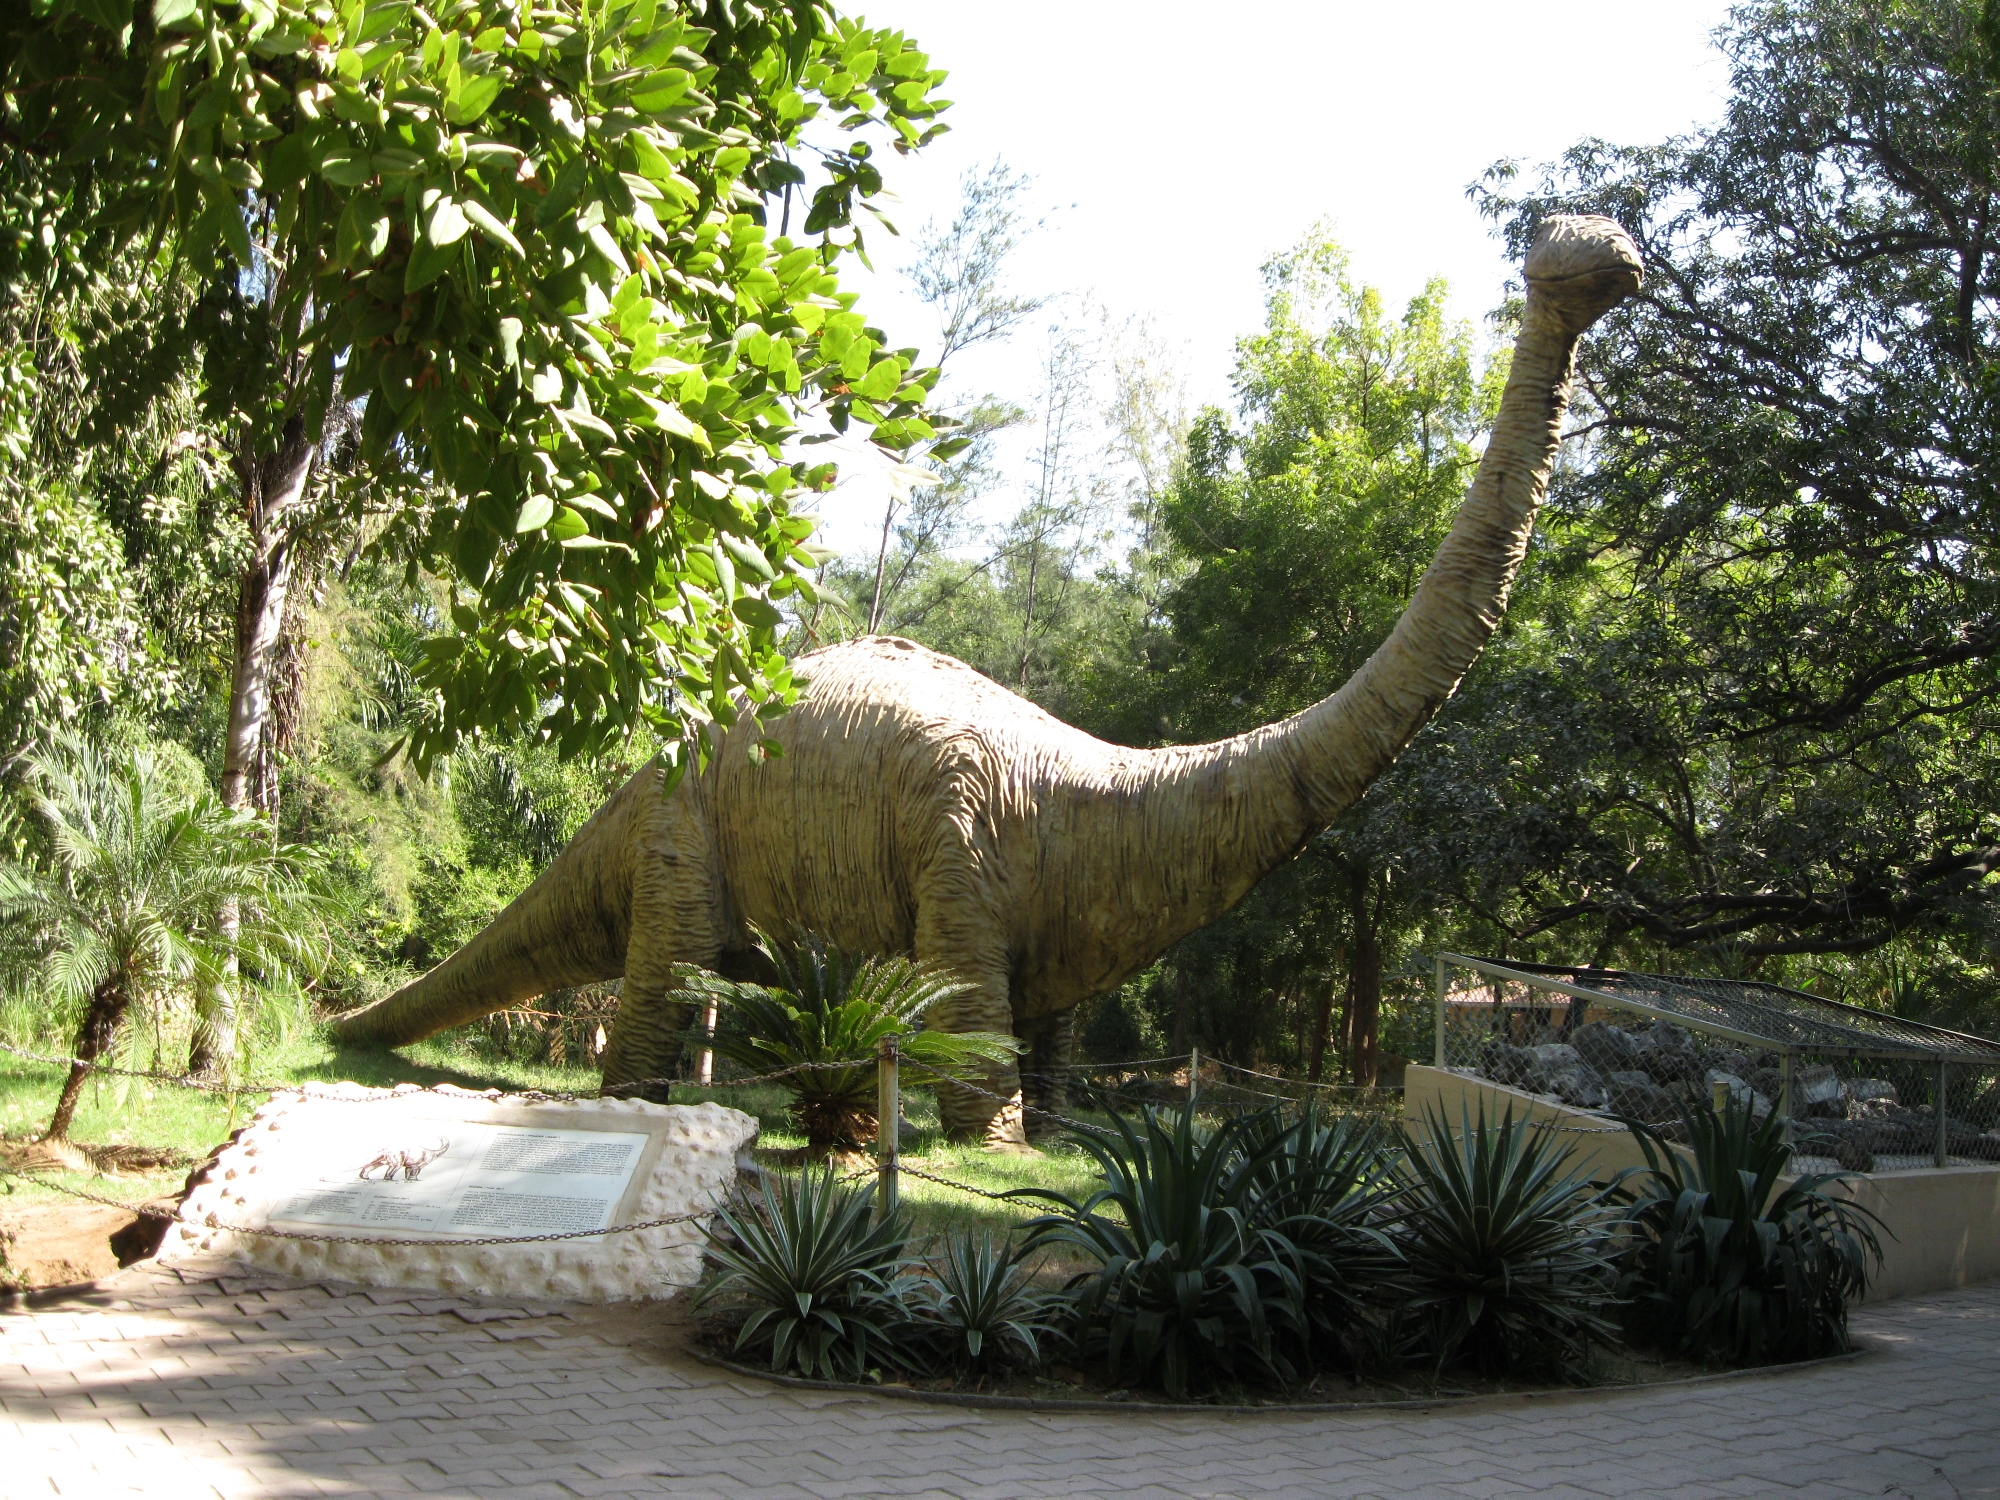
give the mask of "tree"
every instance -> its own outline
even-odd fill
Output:
[[[967,172],[961,180],[959,208],[947,224],[926,224],[904,275],[937,322],[936,367],[940,380],[953,356],[965,350],[1008,338],[1048,300],[1016,295],[1005,289],[1006,265],[1024,231],[1019,201],[1032,182],[997,159],[984,168]],[[1024,419],[1018,409],[989,394],[951,411],[951,436],[925,446],[924,458],[938,466],[938,472],[905,470],[892,473],[867,616],[867,633],[877,633],[891,615],[904,585],[923,571],[959,536],[966,507],[992,482],[992,435]]]
[[[13,938],[37,949],[40,986],[56,1003],[82,1010],[69,1071],[44,1139],[65,1140],[85,1082],[135,1004],[164,1010],[216,976],[231,959],[266,993],[292,985],[326,960],[328,910],[298,852],[274,845],[256,818],[225,808],[211,793],[176,797],[162,761],[143,749],[116,758],[67,732],[25,759],[43,855],[39,864],[0,864],[0,920],[22,925]],[[216,914],[229,902],[239,916],[232,934],[219,932]]]
[[[776,645],[774,600],[813,592],[796,492],[828,481],[826,471],[780,461],[796,405],[818,401],[839,430],[857,422],[893,452],[933,435],[917,411],[931,378],[864,324],[832,270],[860,241],[854,211],[882,188],[867,130],[906,151],[934,134],[936,72],[900,34],[863,28],[808,0],[709,7],[702,20],[650,1],[537,8],[456,0],[435,16],[400,0],[337,7],[162,0],[135,14],[124,1],[38,0],[0,23],[0,89],[11,252],[32,262],[138,254],[145,274],[192,276],[201,294],[160,340],[201,366],[209,419],[229,435],[254,544],[240,621],[224,786],[245,775],[287,592],[287,534],[339,403],[360,403],[359,456],[380,488],[394,490],[411,559],[460,583],[422,674],[435,710],[412,736],[420,765],[483,729],[541,733],[575,754],[649,726],[671,739],[755,705],[781,706],[795,691]],[[806,128],[820,119],[858,136],[839,152],[811,144]],[[167,363],[126,372],[135,405],[155,393]]]
[[[1587,208],[1614,214],[1635,232],[1649,263],[1649,290],[1592,334],[1588,457],[1555,486],[1552,509],[1577,551],[1614,562],[1597,609],[1563,646],[1563,676],[1597,700],[1571,717],[1578,743],[1597,750],[1565,812],[1578,838],[1500,918],[1518,940],[1581,931],[1610,952],[1622,942],[1752,964],[1793,954],[1860,954],[1910,935],[1979,937],[2000,855],[1990,717],[2000,689],[2000,535],[1993,482],[2000,451],[2000,246],[1993,233],[2000,118],[1993,111],[1999,12],[1962,0],[1763,0],[1737,10],[1721,41],[1733,70],[1728,111],[1718,127],[1649,148],[1580,143],[1525,193],[1508,163],[1489,178],[1486,206],[1517,245],[1543,214]]]
[[[1203,740],[1273,722],[1308,706],[1350,676],[1388,633],[1456,512],[1503,371],[1476,369],[1470,328],[1444,317],[1444,285],[1433,281],[1399,319],[1387,316],[1378,293],[1352,283],[1340,248],[1318,232],[1267,266],[1267,328],[1239,344],[1236,383],[1247,425],[1214,408],[1199,415],[1189,431],[1183,467],[1159,504],[1159,525],[1185,572],[1166,590],[1160,606],[1169,627],[1166,669],[1140,681],[1171,740]],[[1385,936],[1404,905],[1402,867],[1408,831],[1382,821],[1380,810],[1393,804],[1393,772],[1366,799],[1311,845],[1305,858],[1218,925],[1185,941],[1170,962],[1205,972],[1238,1010],[1258,991],[1315,1000],[1305,1051],[1316,1074],[1328,1046],[1333,991],[1328,971],[1343,963],[1348,975],[1347,1018],[1356,1080],[1374,1082]]]

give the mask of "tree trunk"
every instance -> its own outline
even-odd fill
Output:
[[[1330,1038],[1337,991],[1335,983],[1330,978],[1324,983],[1323,991],[1316,1010],[1310,1046],[1309,1080],[1317,1084],[1323,1079],[1325,1056]],[[1335,965],[1339,965],[1342,955],[1336,952]],[[1338,1070],[1338,1055],[1336,1055],[1336,1073]]]
[[[276,774],[264,743],[271,710],[272,675],[282,634],[294,556],[289,521],[305,495],[317,448],[298,419],[292,419],[273,453],[242,457],[237,464],[245,515],[251,531],[252,550],[239,585],[231,691],[220,790],[225,807],[239,811],[254,807],[275,814]],[[200,1004],[188,1067],[197,1075],[214,1075],[236,1052],[238,970],[235,949],[240,932],[240,911],[232,900],[217,915],[218,938],[226,956],[224,971]]]
[[[867,633],[872,635],[878,632],[883,612],[883,597],[887,550],[895,511],[895,504],[893,498],[886,507],[874,579],[874,585],[868,621]]]
[[[1371,919],[1368,900],[1369,876],[1363,873],[1355,875],[1352,887],[1352,914],[1354,926],[1354,958],[1351,972],[1352,992],[1353,1076],[1356,1084],[1373,1088],[1378,1076],[1377,1038],[1381,988],[1381,956],[1376,929],[1380,907]]]
[[[117,982],[108,979],[94,991],[75,1042],[75,1061],[64,1084],[44,1140],[66,1140],[85,1081],[93,1070],[93,1064],[108,1051],[117,1028],[129,1004],[129,997]]]

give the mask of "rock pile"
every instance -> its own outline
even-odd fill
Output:
[[[1494,1081],[1579,1108],[1665,1125],[1674,1124],[1683,1105],[1708,1102],[1718,1084],[1756,1116],[1773,1112],[1783,1087],[1778,1055],[1702,1045],[1690,1032],[1667,1021],[1629,1029],[1596,1021],[1576,1028],[1565,1041],[1520,1047],[1495,1036],[1481,1046],[1478,1071]],[[1792,1096],[1796,1146],[1802,1155],[1829,1157],[1846,1170],[1873,1171],[1877,1156],[1927,1154],[1935,1150],[1936,1118],[1931,1106],[1904,1107],[1896,1085],[1880,1078],[1844,1078],[1828,1065],[1801,1066],[1794,1078]],[[1982,1130],[1968,1120],[1946,1116],[1947,1152],[1963,1158],[2000,1161],[2000,1130]]]

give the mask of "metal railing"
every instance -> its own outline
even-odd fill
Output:
[[[1734,1097],[1758,1113],[1774,1112],[1786,1121],[1800,1169],[1872,1172],[2000,1160],[2000,1043],[1770,984],[1517,963],[1440,952],[1436,959],[1435,1065],[1554,1099],[1573,1109],[1671,1124],[1684,1104]]]

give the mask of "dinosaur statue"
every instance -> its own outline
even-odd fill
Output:
[[[592,817],[568,848],[486,929],[430,973],[336,1023],[341,1041],[401,1045],[563,986],[623,977],[621,1003],[601,1062],[605,1091],[665,1096],[655,1080],[673,1069],[687,1017],[672,996],[675,963],[741,971],[753,958],[747,924],[781,932],[795,923],[858,951],[909,953],[947,967],[971,988],[934,1009],[929,1023],[957,1030],[1012,1031],[1028,1048],[1023,1063],[998,1067],[984,1090],[941,1086],[940,1110],[953,1134],[999,1146],[1023,1143],[1023,1107],[1061,1108],[1053,1079],[1069,1054],[1073,1008],[1144,968],[1184,935],[1213,921],[1353,804],[1452,692],[1498,625],[1557,451],[1579,335],[1641,284],[1639,254],[1624,230],[1604,218],[1550,218],[1527,255],[1524,315],[1496,425],[1459,514],[1392,634],[1335,694],[1288,720],[1218,743],[1147,750],[1108,745],[1066,725],[963,664],[898,638],[868,637],[813,652],[797,663],[809,683],[796,708],[769,726],[731,731],[705,769],[663,797],[658,764],[643,769]],[[769,731],[785,753],[753,765],[741,736]]]

